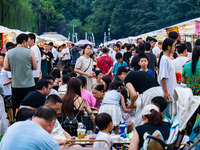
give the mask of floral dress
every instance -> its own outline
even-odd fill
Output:
[[[188,88],[192,88],[191,89],[194,95],[196,95],[200,96],[200,61],[199,59],[196,65],[195,73],[193,75],[192,72],[192,65],[191,67],[192,61],[189,62],[184,65],[182,73],[182,78],[183,76],[186,80],[186,83]]]

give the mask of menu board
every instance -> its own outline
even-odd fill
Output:
[[[0,33],[0,53],[3,49],[3,33]]]

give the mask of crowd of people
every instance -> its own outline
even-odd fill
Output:
[[[35,44],[36,37],[33,33],[17,35],[16,44],[9,42],[6,45],[6,54],[0,53],[0,133],[3,137],[0,144],[0,149],[57,149],[62,148],[67,139],[71,139],[77,135],[77,130],[79,123],[83,123],[86,115],[90,118],[93,125],[93,131],[99,131],[96,139],[102,140],[106,140],[109,144],[110,149],[112,149],[112,140],[109,133],[119,134],[119,124],[125,122],[129,133],[133,132],[133,136],[129,148],[136,150],[142,148],[144,140],[143,136],[146,131],[152,133],[157,130],[162,133],[164,140],[168,140],[171,124],[178,110],[172,106],[174,89],[179,86],[191,88],[193,95],[200,96],[200,41],[198,38],[193,49],[190,42],[180,42],[178,33],[174,32],[170,32],[169,37],[162,41],[158,41],[153,37],[147,37],[144,42],[143,38],[138,38],[135,44],[124,43],[118,42],[112,46],[99,47],[96,51],[89,43],[82,46],[69,45],[63,44],[57,47],[51,42],[46,44],[42,47]],[[198,108],[190,119],[192,129],[200,112]],[[106,147],[107,145],[100,142],[95,142],[93,147]],[[67,146],[80,147],[69,142]]]

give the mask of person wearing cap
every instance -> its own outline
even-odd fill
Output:
[[[152,104],[149,104],[144,107],[142,111],[142,118],[144,122],[144,124],[136,127],[134,132],[133,137],[130,144],[129,150],[137,150],[141,148],[142,148],[144,140],[143,138],[143,134],[144,136],[145,132],[147,132],[151,134],[157,130],[159,130],[160,131],[162,135],[164,140],[166,140],[168,139],[170,130],[171,124],[167,122],[163,122],[163,116],[159,111],[158,107]]]

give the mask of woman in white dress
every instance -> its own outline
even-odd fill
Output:
[[[91,60],[90,56],[92,52],[92,46],[89,44],[85,44],[84,47],[84,55],[78,58],[76,62],[74,71],[78,73],[80,75],[82,75],[86,77],[87,79],[87,87],[86,89],[91,92],[91,88],[94,83],[93,75],[94,77],[93,73],[92,68],[93,70],[93,63],[94,65],[92,58]]]

